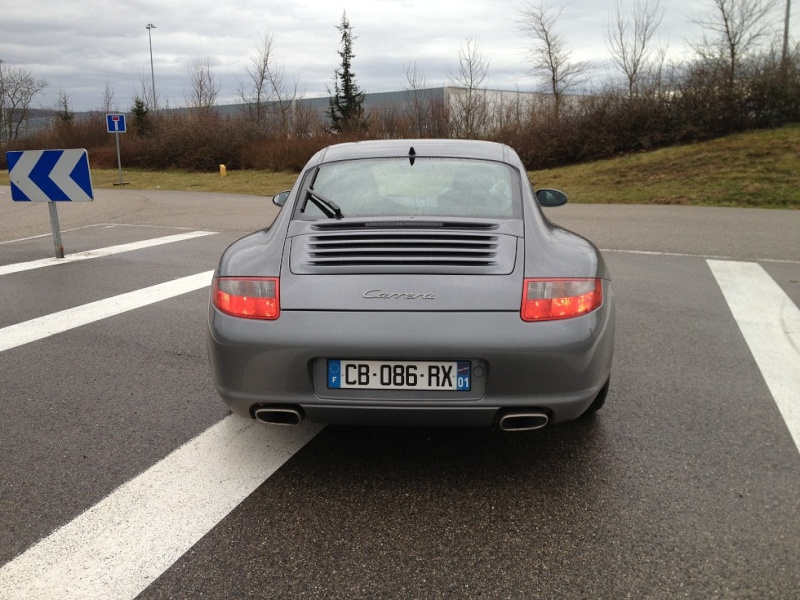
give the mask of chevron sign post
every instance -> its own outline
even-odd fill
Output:
[[[11,183],[12,201],[92,201],[93,197],[87,152],[83,149],[62,150],[11,151],[6,153]]]
[[[63,150],[11,151],[6,153],[10,179],[12,200],[18,202],[48,202],[55,246],[56,258],[63,258],[64,254],[58,221],[56,202],[93,201],[93,193],[87,152],[83,149]]]

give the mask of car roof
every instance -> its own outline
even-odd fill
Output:
[[[478,159],[499,161],[514,164],[518,162],[517,154],[507,146],[494,142],[474,140],[432,139],[401,139],[399,140],[375,140],[338,144],[327,147],[316,155],[316,164],[335,161],[368,158],[404,157],[412,155],[419,157],[449,157]]]

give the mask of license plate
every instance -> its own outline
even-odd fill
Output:
[[[471,365],[469,361],[400,361],[332,360],[328,361],[328,389],[417,390],[442,391],[471,391]]]

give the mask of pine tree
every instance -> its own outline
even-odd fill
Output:
[[[360,91],[355,80],[355,75],[351,69],[354,56],[352,49],[353,42],[356,38],[352,34],[352,28],[344,11],[341,24],[335,28],[341,33],[341,50],[337,51],[341,59],[341,68],[335,71],[334,86],[334,93],[329,100],[329,110],[326,115],[330,118],[331,128],[334,132],[341,133],[366,130],[367,126],[363,105],[364,99],[364,93]]]
[[[130,111],[132,115],[132,130],[137,136],[141,137],[145,136],[150,132],[151,126],[148,109],[144,100],[140,97],[136,97],[133,105]]]
[[[67,127],[71,126],[74,121],[74,113],[70,108],[70,99],[69,95],[62,91],[59,95],[59,101],[58,99],[59,109],[57,115],[60,124]]]

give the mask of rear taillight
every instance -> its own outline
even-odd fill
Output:
[[[524,321],[537,321],[563,319],[575,317],[588,313],[598,308],[602,303],[602,284],[601,279],[524,279],[521,316]]]
[[[280,313],[279,288],[279,278],[231,277],[218,277],[214,279],[212,297],[214,306],[224,313],[235,316],[244,318],[274,320],[278,318]]]

